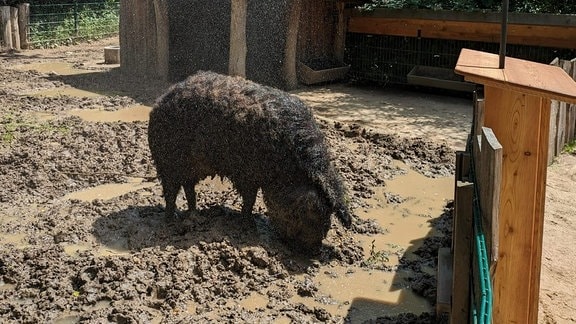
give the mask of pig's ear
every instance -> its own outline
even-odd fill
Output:
[[[341,222],[346,228],[350,228],[352,223],[352,218],[347,208],[345,207],[341,207],[337,209],[336,214],[336,215]]]

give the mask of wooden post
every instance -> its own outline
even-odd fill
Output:
[[[302,0],[292,0],[289,9],[288,25],[285,45],[283,70],[285,77],[286,89],[295,89],[298,84],[297,73],[296,69],[298,34],[301,14]]]
[[[10,6],[0,6],[0,32],[2,36],[3,44],[4,47],[11,49],[13,48],[12,41],[11,29],[12,29],[11,25],[10,14]]]
[[[165,80],[168,78],[169,68],[169,32],[168,9],[168,0],[154,0],[153,7],[154,5],[154,12],[156,32],[156,68],[157,76]]]
[[[18,20],[18,8],[14,7],[10,7],[11,32],[12,36],[12,40],[13,48],[17,50],[21,50],[20,40],[20,36]]]
[[[498,69],[498,55],[465,49],[461,53],[455,70],[468,81],[484,84],[485,90],[485,126],[491,128],[501,144],[503,153],[501,190],[499,206],[498,229],[499,246],[498,251],[498,259],[493,276],[493,323],[520,323],[537,324],[544,213],[548,143],[549,138],[550,98],[567,102],[576,102],[576,83],[561,69],[557,67],[506,57],[506,69]]]
[[[230,36],[229,68],[228,74],[232,75],[238,75],[244,77],[246,76],[246,57],[247,53],[246,32],[247,4],[247,0],[231,0],[231,13]]]
[[[336,3],[337,12],[338,14],[336,34],[335,38],[334,47],[335,57],[338,62],[343,62],[344,58],[345,47],[346,31],[346,27],[347,23],[345,13],[345,1],[339,0]]]
[[[18,26],[20,37],[20,45],[22,49],[30,49],[29,32],[30,29],[29,24],[29,7],[30,7],[29,3],[22,3],[18,5]]]

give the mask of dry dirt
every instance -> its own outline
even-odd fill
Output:
[[[313,107],[329,142],[334,161],[343,176],[356,217],[353,230],[345,230],[335,221],[319,255],[304,256],[280,243],[266,219],[266,207],[259,199],[253,223],[239,216],[240,200],[227,181],[213,180],[200,183],[197,215],[170,223],[164,219],[161,192],[149,154],[146,136],[148,107],[169,85],[151,80],[131,80],[121,75],[117,65],[103,65],[103,46],[117,44],[117,38],[87,44],[63,48],[0,54],[0,310],[0,323],[108,323],[276,322],[283,323],[327,322],[434,323],[436,256],[437,248],[450,245],[452,208],[454,150],[463,149],[471,119],[471,99],[385,88],[359,88],[341,84],[301,89],[295,92]],[[576,272],[574,268],[576,233],[576,156],[564,154],[549,168],[540,307],[540,323],[568,323],[576,321]],[[181,209],[185,206],[184,196],[178,202]]]

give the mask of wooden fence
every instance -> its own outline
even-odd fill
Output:
[[[456,153],[455,197],[452,245],[450,249],[440,249],[439,254],[437,298],[437,313],[449,313],[450,323],[466,323],[473,315],[475,323],[490,323],[492,307],[491,272],[497,260],[498,252],[498,220],[502,174],[502,164],[503,154],[502,146],[490,128],[484,127],[484,99],[482,94],[475,94],[473,124],[466,151]]]
[[[29,48],[28,32],[29,24],[29,4],[25,3],[17,5],[17,7],[5,6],[0,6],[0,48],[9,49],[15,49],[17,50]]]
[[[566,145],[576,140],[576,105],[553,100],[551,106],[550,131],[550,137],[548,157],[548,163],[551,164],[556,156],[558,156]],[[551,64],[562,68],[576,81],[576,58],[569,61],[560,59],[555,59]]]

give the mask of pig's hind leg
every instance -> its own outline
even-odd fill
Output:
[[[165,201],[166,206],[165,210],[165,214],[168,219],[172,219],[176,217],[176,200],[181,186],[180,182],[174,179],[163,179],[162,182],[163,190],[163,194]]]
[[[183,186],[188,206],[188,213],[191,214],[196,210],[196,194],[195,187],[199,180],[195,179],[186,179],[188,180],[184,181]]]

